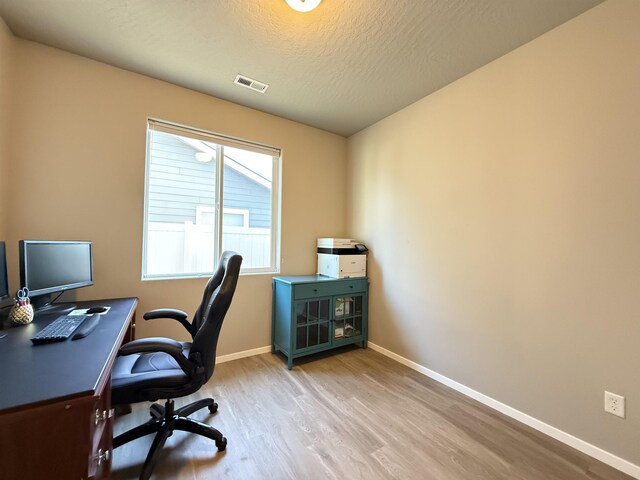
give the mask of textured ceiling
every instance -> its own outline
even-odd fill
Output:
[[[368,126],[544,33],[601,2],[596,0],[325,0],[311,13],[297,13],[279,0],[0,0],[0,15],[16,35],[251,107],[347,136]],[[271,85],[264,95],[233,84],[237,73]]]

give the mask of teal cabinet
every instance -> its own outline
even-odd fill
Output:
[[[272,353],[280,351],[287,356],[289,369],[293,368],[293,359],[314,353],[354,343],[360,344],[363,348],[367,348],[368,278],[336,279],[319,275],[308,276],[285,276],[273,278],[272,347]]]

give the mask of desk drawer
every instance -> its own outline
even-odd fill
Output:
[[[88,468],[88,478],[109,478],[110,466],[110,459],[112,452],[113,420],[114,412],[110,402],[111,393],[110,382],[106,382],[102,390],[96,398],[92,406],[89,417],[89,427],[91,447]]]
[[[323,282],[295,285],[294,290],[294,299],[302,299],[351,294],[358,292],[365,292],[367,288],[367,278],[330,282]]]

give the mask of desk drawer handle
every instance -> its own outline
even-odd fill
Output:
[[[105,450],[103,453],[102,449],[99,449],[97,455],[96,454],[97,465],[99,466],[104,462],[108,462],[110,458],[110,450]]]
[[[96,409],[95,416],[95,425],[98,425],[101,421],[105,421],[113,417],[115,413],[115,411],[113,408],[108,411],[104,410],[100,412],[100,409]]]

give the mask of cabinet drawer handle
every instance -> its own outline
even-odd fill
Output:
[[[318,290],[316,289],[312,290],[317,293]]]

